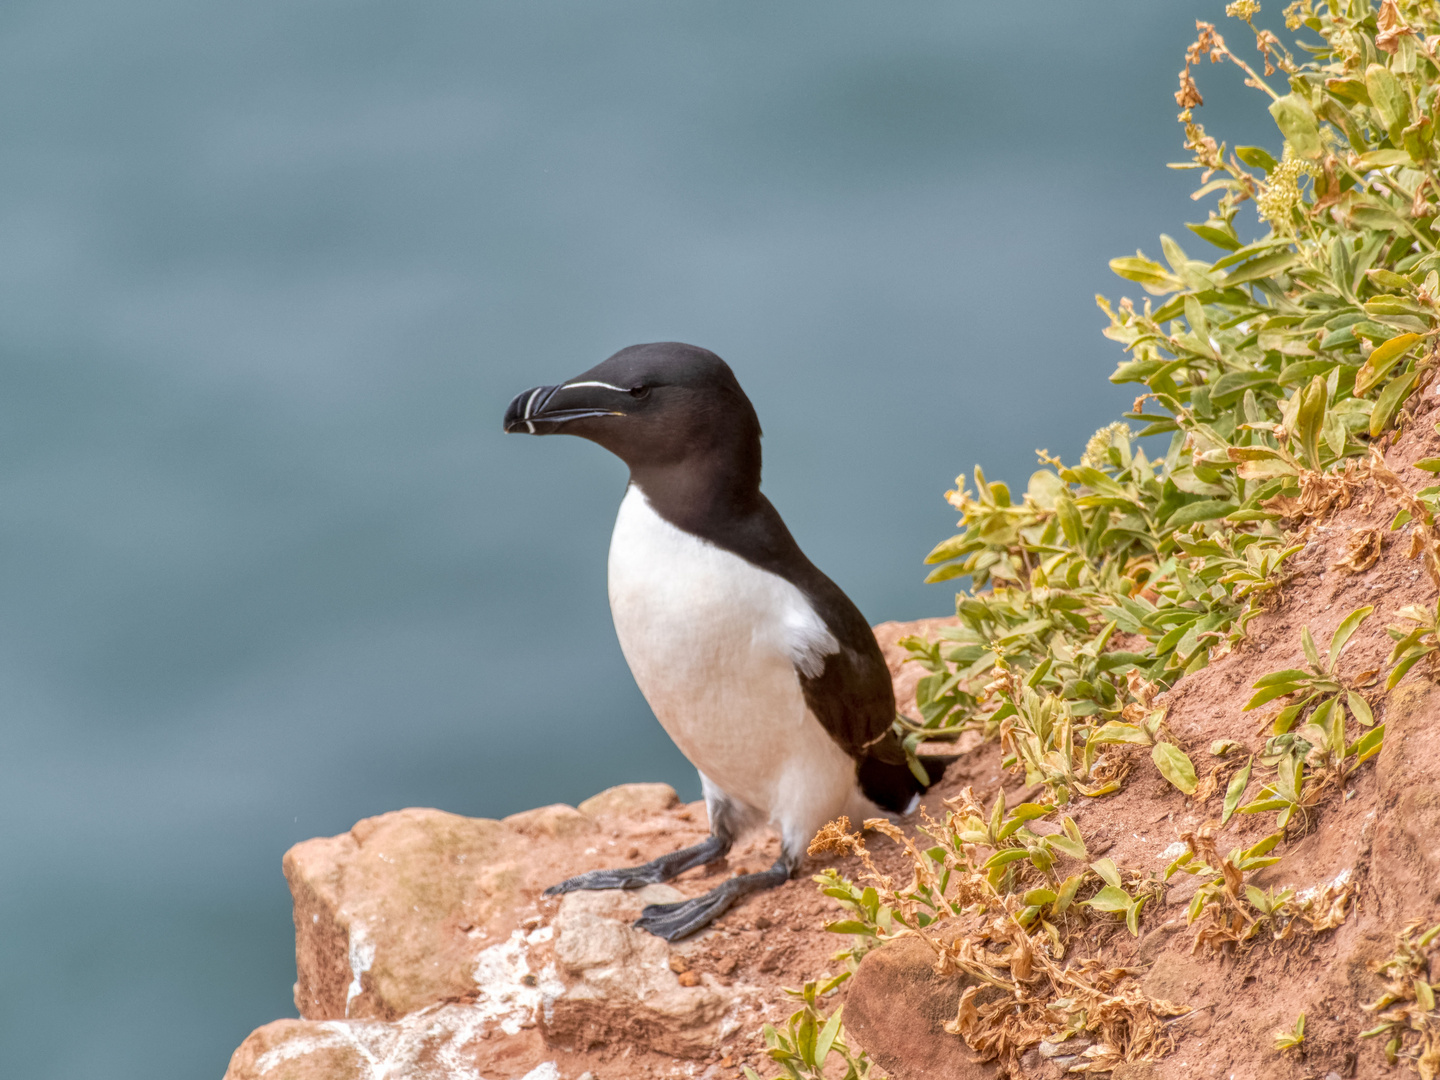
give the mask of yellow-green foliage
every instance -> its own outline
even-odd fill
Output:
[[[1187,795],[1219,782],[1215,770],[1201,782],[1189,752],[1176,744],[1155,694],[1233,647],[1300,547],[1287,540],[1286,526],[1328,512],[1370,482],[1400,502],[1428,574],[1440,586],[1439,486],[1411,494],[1377,454],[1408,420],[1407,402],[1434,374],[1440,318],[1440,153],[1435,120],[1440,79],[1440,6],[1428,0],[1298,0],[1283,11],[1292,46],[1258,24],[1259,2],[1238,0],[1227,7],[1257,48],[1253,65],[1236,54],[1212,24],[1200,23],[1176,92],[1189,160],[1172,167],[1197,171],[1205,220],[1186,225],[1193,239],[1160,238],[1160,262],[1139,251],[1110,265],[1145,296],[1097,301],[1123,354],[1110,381],[1137,387],[1131,413],[1098,431],[1072,466],[1045,452],[1022,495],[976,471],[946,496],[961,515],[959,533],[930,552],[931,580],[969,579],[956,601],[959,625],[934,642],[905,642],[927,673],[916,692],[920,718],[896,720],[908,748],[972,730],[1001,741],[1008,765],[1048,790],[1048,801],[985,813],[968,792],[924,831],[936,845],[924,851],[896,832],[916,870],[910,888],[859,888],[831,870],[820,882],[851,913],[831,928],[852,937],[849,963],[900,925],[922,935],[937,917],[994,913],[981,938],[932,941],[951,965],[976,977],[950,1030],[1014,1077],[1023,1047],[1090,1030],[1104,1064],[1152,1059],[1168,1048],[1163,1007],[1123,981],[1092,986],[1066,955],[1082,916],[1124,920],[1133,934],[1144,917],[1145,886],[1104,859],[1061,879],[1052,849],[1089,861],[1075,823],[1042,838],[1024,825],[1071,802],[1119,791],[1132,762],[1126,745],[1144,746],[1161,776]],[[1247,884],[1245,875],[1277,861],[1289,821],[1381,745],[1364,687],[1336,663],[1369,611],[1362,608],[1343,623],[1323,660],[1307,630],[1302,639],[1310,666],[1262,678],[1259,696],[1290,697],[1265,748],[1229,778],[1222,813],[1279,811],[1279,832],[1222,857],[1213,825],[1186,836],[1188,851],[1166,871],[1203,875],[1189,916],[1200,923],[1198,943],[1237,948],[1331,930],[1347,917],[1350,884],[1304,899]],[[1203,100],[1197,72],[1206,62],[1237,67],[1275,122],[1277,152],[1216,141],[1195,118]],[[1415,1015],[1434,1020],[1432,988],[1396,975],[1393,993],[1375,1004],[1392,1054],[1412,1053],[1423,1071],[1440,1052],[1432,1024],[1414,1048],[1398,1033]],[[808,1001],[770,1051],[790,1076],[819,1077],[824,1062],[806,1051],[813,1032],[841,1032]],[[1435,610],[1415,607],[1393,628],[1395,680],[1437,649]],[[1008,975],[981,962],[1001,945],[1010,951]],[[1259,795],[1243,803],[1257,757],[1266,772]],[[830,827],[821,842],[864,848],[841,827]],[[1303,1016],[1276,1046],[1302,1047]],[[1148,436],[1170,436],[1162,454],[1139,442]],[[1221,758],[1238,745],[1221,739],[1210,750]],[[1251,203],[1264,236],[1244,223]]]
[[[907,642],[930,673],[918,687],[921,723],[900,722],[911,746],[973,727],[1001,737],[1029,780],[1049,783],[1058,800],[1114,790],[1115,780],[1091,776],[1098,748],[1108,742],[1145,743],[1165,777],[1189,793],[1196,783],[1189,758],[1143,720],[1148,694],[1205,665],[1236,641],[1298,546],[1285,543],[1282,522],[1325,512],[1372,467],[1371,450],[1405,419],[1406,400],[1433,370],[1440,299],[1440,170],[1434,115],[1440,80],[1440,9],[1434,3],[1296,3],[1285,10],[1287,26],[1302,32],[1293,52],[1254,22],[1260,5],[1244,0],[1227,8],[1254,32],[1260,72],[1239,58],[1212,25],[1201,23],[1176,95],[1191,160],[1174,166],[1199,171],[1198,198],[1215,200],[1206,220],[1186,226],[1209,254],[1199,258],[1169,236],[1161,237],[1162,263],[1140,254],[1111,261],[1115,272],[1150,294],[1142,301],[1097,299],[1110,322],[1104,332],[1126,352],[1110,379],[1139,389],[1132,413],[1098,432],[1073,467],[1047,454],[1020,498],[976,469],[971,489],[963,476],[946,498],[961,512],[961,532],[931,552],[932,581],[969,577],[956,605],[961,624],[936,643]],[[1193,69],[1207,61],[1241,66],[1246,82],[1265,96],[1283,145],[1280,153],[1219,143],[1194,118],[1202,99]],[[1267,234],[1247,244],[1235,224],[1246,203],[1254,202]],[[1402,513],[1432,535],[1434,501],[1422,494]],[[1396,660],[1413,663],[1425,646],[1423,632],[1404,635]],[[1334,706],[1368,721],[1365,700],[1347,692]],[[1164,457],[1149,458],[1137,438],[1170,435]]]

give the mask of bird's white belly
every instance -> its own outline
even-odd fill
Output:
[[[696,767],[727,795],[762,812],[787,832],[812,830],[842,811],[855,788],[855,764],[807,710],[796,668],[817,676],[838,644],[800,591],[787,581],[670,524],[652,510],[640,489],[632,485],[620,507],[609,555],[609,595],[614,622],[624,655],[644,696],[675,743]]]

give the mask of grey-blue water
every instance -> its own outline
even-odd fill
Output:
[[[217,1077],[248,1030],[292,1011],[293,939],[279,857],[289,844],[407,804],[494,816],[644,778],[697,787],[634,689],[608,623],[603,560],[625,473],[593,444],[501,436],[502,408],[518,389],[575,374],[629,342],[675,338],[707,345],[732,363],[767,428],[767,490],[808,552],[876,620],[947,612],[952,589],[922,585],[921,557],[954,523],[941,492],[974,462],[1023,485],[1038,445],[1071,456],[1134,395],[1104,381],[1116,360],[1091,296],[1121,291],[1105,262],[1204,216],[1186,197],[1196,177],[1162,168],[1182,156],[1171,94],[1196,13],[1219,20],[1221,3],[755,2],[280,2],[13,0],[0,11],[0,1006],[0,1073],[29,1080]],[[1233,139],[1279,143],[1255,93],[1207,65],[1203,119]]]

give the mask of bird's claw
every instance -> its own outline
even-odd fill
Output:
[[[650,884],[660,883],[665,879],[653,868],[647,865],[638,867],[594,870],[567,879],[544,890],[543,895],[548,897],[583,890],[638,889]]]
[[[675,941],[695,933],[709,925],[729,908],[736,896],[722,888],[689,900],[673,903],[647,905],[633,925],[668,941]]]

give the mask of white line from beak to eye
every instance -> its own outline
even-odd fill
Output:
[[[566,389],[582,387],[598,387],[610,389],[622,393],[630,393],[627,389],[603,382],[599,381],[585,381],[565,384],[559,389]]]
[[[527,425],[528,433],[533,435],[535,431],[533,423],[530,418],[533,405],[535,398],[543,387],[538,387],[531,391],[527,399],[523,417]]]

